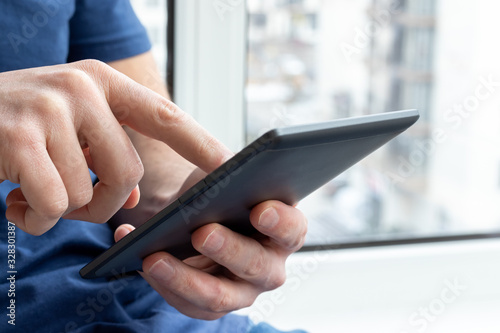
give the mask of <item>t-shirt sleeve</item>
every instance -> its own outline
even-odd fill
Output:
[[[77,0],[74,16],[70,19],[70,47],[68,57],[68,62],[76,61],[86,59],[95,59],[107,62],[128,58],[148,51],[151,47],[146,31],[135,14],[129,0]]]

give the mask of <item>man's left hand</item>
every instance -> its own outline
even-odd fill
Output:
[[[141,274],[168,303],[182,313],[194,318],[209,320],[217,319],[228,313],[251,305],[260,293],[277,288],[286,281],[285,262],[288,256],[302,247],[307,230],[307,219],[298,209],[277,201],[268,201],[258,205],[251,211],[250,222],[262,235],[259,240],[241,235],[219,224],[214,223],[203,226],[192,234],[192,244],[201,255],[181,261],[166,252],[160,252],[150,255],[144,260]],[[115,239],[119,240],[135,228],[127,224],[119,227],[115,233]]]

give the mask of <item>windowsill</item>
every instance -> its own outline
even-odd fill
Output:
[[[261,296],[251,308],[241,311],[255,319],[264,320],[283,330],[302,328],[312,332],[437,332],[441,333],[452,332],[497,332],[500,325],[500,239],[406,245],[333,251],[299,253],[292,256],[287,263],[289,271],[287,284],[275,291]],[[452,290],[454,284],[467,287],[463,290]],[[427,308],[428,313],[418,312]]]

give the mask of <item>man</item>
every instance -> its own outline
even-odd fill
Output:
[[[258,241],[235,233],[216,223],[202,227],[193,234],[192,244],[202,255],[181,262],[167,253],[155,253],[144,260],[141,276],[116,280],[82,280],[78,275],[78,269],[112,244],[113,231],[109,224],[102,224],[110,219],[117,228],[113,233],[116,241],[135,228],[130,224],[139,224],[164,207],[204,174],[216,168],[231,156],[231,152],[199,126],[195,121],[169,101],[165,86],[157,84],[159,76],[143,69],[155,67],[146,35],[126,0],[11,0],[0,2],[0,199],[0,210],[3,227],[0,232],[2,248],[12,243],[8,266],[3,266],[1,283],[2,291],[11,290],[1,308],[9,307],[0,324],[1,331],[47,332],[261,332],[272,329],[266,326],[255,326],[247,318],[227,313],[250,305],[260,293],[279,287],[285,280],[284,264],[287,257],[302,246],[307,228],[304,216],[296,209],[275,201],[262,203],[253,209],[250,218],[252,223],[265,237]],[[99,180],[94,187],[95,174]]]

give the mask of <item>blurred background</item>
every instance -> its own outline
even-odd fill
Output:
[[[245,137],[247,144],[271,128],[412,108],[420,110],[421,119],[416,126],[302,202],[301,206],[312,220],[309,243],[402,237],[452,235],[500,231],[500,149],[500,134],[499,69],[500,49],[495,42],[497,31],[493,26],[496,4],[481,6],[469,0],[399,0],[248,0],[247,63]],[[160,71],[166,76],[166,0],[135,1],[134,5],[150,34]]]
[[[311,217],[311,241],[318,241],[318,235],[328,235],[328,241],[337,241],[341,238],[371,237],[380,238],[500,231],[500,113],[498,93],[500,50],[494,41],[497,30],[482,22],[494,19],[489,13],[492,8],[481,8],[476,2],[423,0],[414,1],[328,0],[281,1],[249,0],[249,44],[247,136],[251,141],[265,128],[414,108],[420,109],[421,119],[417,125],[356,167],[347,172],[304,201],[302,207]],[[497,87],[486,87],[484,81],[492,79],[497,82]]]
[[[286,330],[301,326],[315,332],[368,332],[500,332],[500,290],[496,283],[500,278],[500,171],[500,47],[498,40],[500,3],[483,0],[200,0],[133,0],[134,5],[154,44],[153,50],[163,75],[174,68],[174,100],[229,145],[240,147],[272,128],[412,108],[420,110],[421,119],[415,126],[301,202],[299,206],[309,218],[309,230],[305,252],[293,256],[289,262],[289,282],[279,292],[261,297],[248,311],[256,320],[267,320]],[[167,38],[167,23],[176,28],[175,41]],[[169,48],[175,48],[176,59],[167,59]],[[226,107],[223,100],[230,100],[232,104]]]

